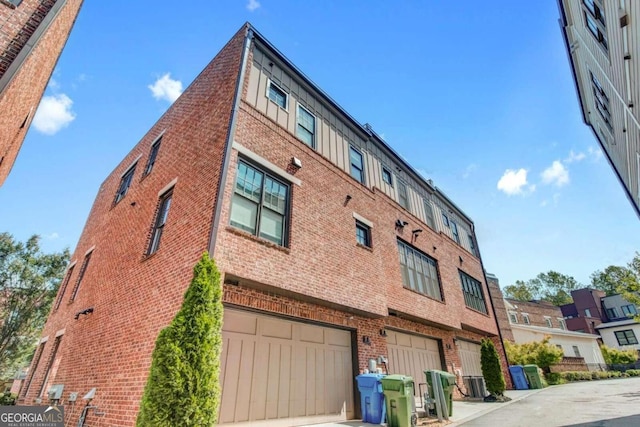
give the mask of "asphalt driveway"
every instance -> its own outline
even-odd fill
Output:
[[[640,378],[632,378],[596,381],[590,381],[554,386],[520,400],[501,407],[487,414],[459,424],[468,427],[474,426],[507,427],[557,427],[561,426],[580,427],[614,427],[640,426]]]

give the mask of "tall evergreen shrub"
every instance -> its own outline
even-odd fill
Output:
[[[486,338],[481,341],[481,367],[487,390],[493,395],[498,396],[502,396],[506,386],[505,380],[501,368],[499,356],[493,343],[490,339]]]

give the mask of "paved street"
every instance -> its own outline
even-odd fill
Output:
[[[640,426],[640,378],[582,382],[552,387],[505,406],[473,420],[459,424],[468,427],[475,426],[554,427],[558,426],[587,427]]]

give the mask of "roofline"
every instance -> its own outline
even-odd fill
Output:
[[[629,325],[638,324],[639,323],[632,318],[631,319],[619,320],[621,321],[605,322],[600,324],[595,327],[595,329],[606,329],[621,326],[625,326]]]
[[[579,332],[559,329],[553,328],[548,328],[530,325],[514,324],[510,324],[510,328],[515,329],[528,330],[536,332],[546,333],[550,335],[558,335],[569,336],[579,338],[587,338],[596,340],[600,338],[598,335]]]
[[[576,67],[573,59],[566,29],[568,24],[567,23],[566,12],[564,7],[563,0],[557,0],[557,1],[561,16],[559,20],[560,27],[564,42],[565,42],[565,48],[569,61],[571,72],[575,87],[580,106],[581,115],[585,124],[591,129],[599,144],[601,149],[608,161],[610,166],[613,170],[624,190],[625,194],[629,200],[637,215],[640,219],[640,206],[636,204],[630,190],[625,184],[621,175],[615,166],[600,137],[596,131],[592,123],[588,122],[583,106],[585,105],[584,100],[581,94],[577,76]]]
[[[444,194],[440,189],[431,184],[411,165],[368,125],[364,125],[359,122],[343,108],[330,96],[316,84],[278,49],[250,23],[245,23],[253,32],[253,37],[257,39],[270,50],[281,61],[301,77],[304,82],[328,101],[331,106],[348,119],[357,130],[375,140],[386,150],[413,175],[415,179],[442,197],[446,203],[450,204],[460,214],[473,226],[473,220]]]

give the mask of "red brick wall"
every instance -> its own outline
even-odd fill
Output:
[[[49,337],[42,360],[47,360],[56,331],[66,329],[56,360],[59,366],[51,383],[65,384],[65,392],[78,391],[82,395],[95,386],[98,390],[94,403],[106,414],[101,417],[90,416],[87,426],[130,426],[134,423],[150,363],[150,358],[159,330],[168,324],[179,308],[192,275],[193,266],[208,246],[223,152],[231,113],[245,32],[244,27],[208,65],[195,81],[133,149],[102,184],[73,257],[77,264],[59,309],[50,315],[42,335]],[[149,257],[145,256],[160,191],[176,178],[172,202],[159,250]],[[140,155],[132,183],[125,197],[114,207],[113,200],[122,175]],[[69,303],[69,296],[75,282],[86,251],[95,245],[93,255],[75,301]],[[148,176],[142,177],[151,143],[165,130],[154,168]],[[23,402],[32,403],[43,380],[45,363],[41,362],[37,368],[31,389]],[[74,320],[76,312],[94,306],[94,312]],[[79,414],[77,409],[70,419],[75,423]]]
[[[0,187],[10,172],[24,139],[28,128],[61,52],[64,46],[82,4],[82,0],[68,0],[53,23],[42,37],[11,82],[0,95],[0,165]],[[4,4],[0,4],[0,18],[2,25],[0,32],[0,53],[4,53],[8,47],[40,4],[40,0],[24,0],[17,8],[12,9]],[[21,127],[27,118],[26,126]]]

